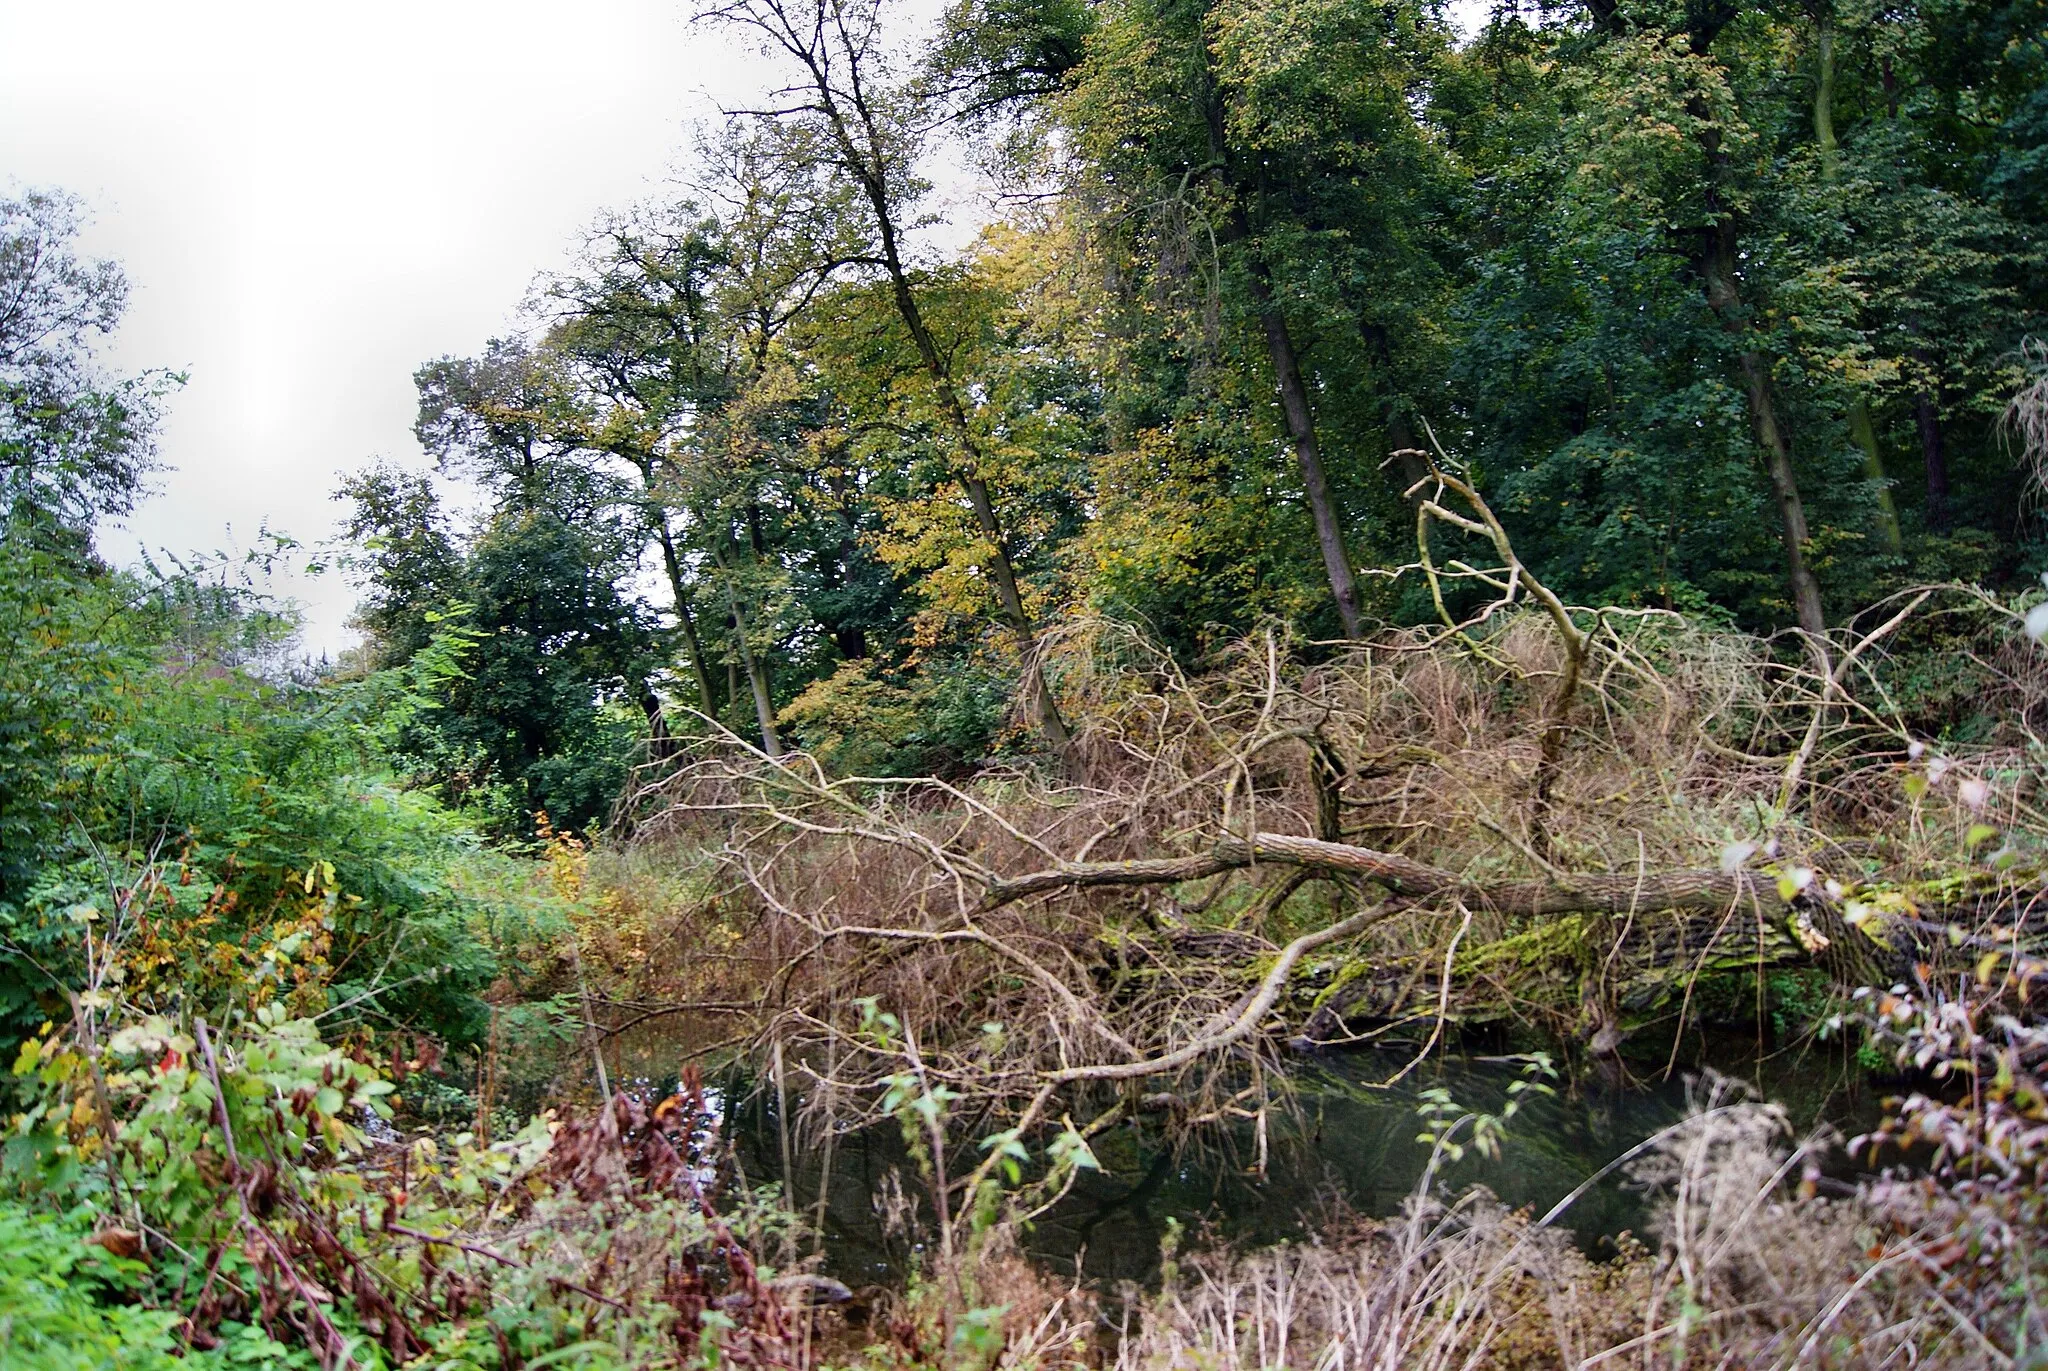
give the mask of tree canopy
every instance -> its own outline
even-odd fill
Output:
[[[1452,570],[1442,609],[1403,565],[1467,559],[1466,532],[1417,524],[1427,458],[1454,465],[1493,503],[1530,570],[1571,601],[1690,610],[1753,630],[1819,632],[1893,587],[1948,577],[2021,585],[2048,564],[2024,455],[2001,416],[2025,384],[2048,290],[2037,168],[2048,136],[2040,3],[1504,6],[1463,42],[1432,6],[1128,0],[959,4],[922,35],[879,0],[735,0],[699,21],[765,52],[782,90],[704,131],[676,195],[604,217],[575,263],[536,280],[521,335],[420,370],[420,439],[445,468],[482,483],[496,506],[467,551],[386,527],[364,620],[387,663],[420,646],[424,611],[511,602],[473,582],[500,548],[538,581],[577,580],[615,649],[542,634],[583,711],[637,699],[658,733],[704,716],[766,748],[827,745],[864,717],[863,765],[927,770],[1008,748],[1064,750],[1065,728],[1044,636],[1076,608],[1131,619],[1187,655],[1277,618],[1322,641],[1433,618],[1486,591]],[[966,164],[1004,194],[978,238],[958,252],[936,246],[934,185]],[[367,478],[351,487],[368,533],[398,495]]]

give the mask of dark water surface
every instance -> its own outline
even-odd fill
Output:
[[[1261,1172],[1257,1131],[1248,1123],[1205,1147],[1174,1149],[1154,1122],[1114,1128],[1094,1141],[1102,1171],[1084,1172],[1067,1199],[1032,1226],[1025,1249],[1054,1268],[1108,1284],[1155,1276],[1170,1219],[1195,1234],[1258,1245],[1298,1235],[1342,1209],[1370,1217],[1395,1214],[1415,1188],[1430,1159],[1417,1106],[1426,1090],[1442,1089],[1464,1109],[1498,1112],[1526,1072],[1522,1059],[1446,1056],[1424,1064],[1390,1089],[1380,1084],[1407,1063],[1402,1056],[1362,1054],[1302,1059],[1291,1074],[1295,1098],[1291,1119],[1270,1115]],[[1544,1211],[1616,1158],[1682,1117],[1701,1087],[1698,1068],[1665,1076],[1662,1061],[1550,1084],[1554,1093],[1524,1093],[1496,1160],[1470,1152],[1441,1173],[1448,1190],[1483,1184],[1510,1205]],[[851,1284],[886,1282],[906,1274],[914,1255],[883,1221],[878,1203],[893,1171],[910,1194],[922,1191],[896,1128],[845,1133],[834,1140],[824,1215],[825,1268]],[[1795,1132],[1831,1125],[1847,1136],[1870,1126],[1879,1110],[1878,1094],[1840,1054],[1823,1046],[1757,1059],[1753,1043],[1709,1053],[1708,1059],[1782,1105]],[[824,1150],[794,1128],[790,1174],[785,1179],[773,1091],[732,1075],[717,1091],[748,1184],[786,1180],[796,1204],[814,1216],[825,1168]],[[1560,1221],[1596,1256],[1622,1231],[1642,1231],[1647,1208],[1617,1172],[1578,1200]],[[682,1035],[637,1031],[616,1040],[607,1054],[616,1082],[657,1095],[675,1089]]]

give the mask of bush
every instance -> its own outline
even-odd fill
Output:
[[[831,676],[811,683],[780,715],[796,743],[839,775],[902,776],[957,773],[965,764],[985,758],[995,744],[1009,706],[1013,684],[1002,677],[965,663],[922,675],[887,672],[868,661],[848,661]]]
[[[259,604],[185,574],[158,579],[84,574],[11,541],[0,556],[0,627],[39,645],[0,667],[0,814],[0,1038],[15,1040],[47,1016],[68,1017],[67,994],[89,979],[88,948],[95,937],[131,978],[127,991],[147,1005],[206,1011],[274,994],[308,1013],[334,1009],[367,1026],[420,1028],[459,1042],[474,1039],[486,1019],[477,992],[495,975],[495,957],[476,931],[482,904],[451,881],[451,870],[477,848],[474,835],[430,798],[397,789],[377,741],[389,720],[432,707],[430,672],[400,671],[337,687],[305,684],[275,671],[289,629]]]
[[[156,1371],[184,1365],[173,1358],[179,1313],[126,1304],[147,1267],[140,1261],[124,1259],[88,1242],[89,1216],[36,1213],[13,1201],[0,1199],[0,1363],[16,1371]]]

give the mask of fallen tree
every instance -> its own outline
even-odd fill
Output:
[[[709,863],[713,891],[676,936],[723,950],[694,990],[737,1024],[733,1041],[799,1074],[818,1118],[877,1117],[930,1101],[915,1124],[956,1214],[998,1162],[968,1151],[937,1120],[970,1118],[973,1137],[1018,1136],[1050,1118],[1105,1119],[1167,1097],[1186,1120],[1255,1115],[1272,1105],[1270,1062],[1289,1045],[1356,1041],[1400,1029],[1435,1043],[1447,1022],[1510,1021],[1601,1053],[1650,1027],[1667,1037],[1707,1011],[1701,984],[1792,965],[1845,989],[1893,982],[1922,964],[1952,963],[2026,987],[2038,970],[2041,823],[2024,733],[1936,755],[1889,703],[1880,673],[1886,641],[1919,614],[1947,614],[1996,651],[2035,652],[2008,632],[2009,613],[1977,592],[1924,588],[1896,598],[1836,636],[1786,651],[1659,612],[1567,607],[1534,582],[1499,538],[1505,568],[1423,565],[1437,591],[1461,576],[1500,592],[1472,616],[1437,630],[1392,631],[1326,655],[1268,632],[1190,674],[1126,627],[1077,625],[1047,645],[1074,735],[1057,781],[1024,767],[971,780],[833,776],[807,755],[769,756],[726,734],[650,769],[620,814],[642,859]],[[2046,697],[2035,655],[2012,656],[2016,719]],[[1497,527],[1468,486],[1444,475],[1420,518],[1457,496],[1476,509],[1470,528]]]

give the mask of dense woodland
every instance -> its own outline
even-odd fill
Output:
[[[0,200],[0,955],[0,1362],[10,1367],[1044,1367],[2035,1366],[2048,1342],[2048,1093],[2040,1086],[2048,645],[2048,6],[2037,0],[1499,5],[1474,32],[1407,0],[966,0],[934,17],[863,0],[731,0],[694,16],[706,51],[759,49],[775,84],[693,131],[667,194],[603,214],[564,263],[540,270],[505,336],[417,369],[419,463],[369,463],[341,483],[339,542],[112,566],[95,539],[162,481],[154,435],[184,378],[104,367],[127,280],[76,247],[88,205],[57,189]],[[1113,1292],[1031,1257],[1031,1228],[1124,1149],[1277,1148],[1303,1125],[1290,1063],[1387,1040],[1409,1052],[1387,1089],[1461,1051],[1523,1064],[1501,1101],[1420,1096],[1427,1172],[1400,1215],[1339,1216],[1292,1246],[1164,1245],[1149,1282]],[[1452,1182],[1458,1160],[1510,1146],[1527,1099],[1709,1067],[1723,1032],[1851,1063],[1890,1111],[1850,1148],[1710,1075],[1697,1113],[1630,1155],[1654,1228],[1589,1256],[1540,1216]],[[902,1163],[874,1198],[913,1255],[872,1290],[841,1282],[827,1212],[835,1147],[880,1127]],[[361,588],[358,649],[319,665],[296,653],[294,609],[259,592],[268,561],[312,559]],[[775,1175],[746,1174],[732,1140],[742,1099],[771,1123]],[[622,1065],[631,1032],[658,1033],[656,1080]]]

